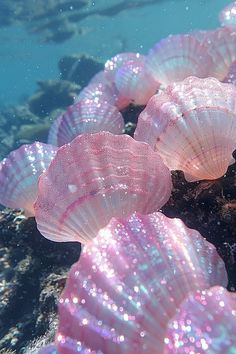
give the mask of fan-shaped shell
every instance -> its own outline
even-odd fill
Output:
[[[0,203],[11,208],[24,208],[26,216],[34,216],[34,210],[33,203],[35,202],[37,195],[37,185],[39,176],[45,171],[56,154],[57,148],[50,145],[36,142],[30,145],[23,145],[18,149],[10,153],[0,164]]]
[[[120,95],[126,98],[131,102],[135,104],[141,105],[145,105],[152,95],[154,95],[159,87],[159,83],[157,83],[151,75],[146,71],[145,66],[145,60],[131,60],[121,66],[117,71],[115,77],[115,83]]]
[[[231,3],[227,6],[220,12],[219,17],[221,24],[221,25],[229,28],[236,29],[236,1]]]
[[[201,354],[210,353],[221,353],[227,354],[234,353],[236,349],[236,294],[228,292],[225,288],[217,286],[210,289],[196,292],[185,299],[178,311],[168,325],[168,329],[165,340],[166,344],[164,354],[174,354],[197,353]]]
[[[124,122],[123,118],[121,114],[116,107],[109,104],[100,100],[98,102],[89,100],[82,100],[75,104],[70,106],[64,114],[57,119],[59,119],[59,123],[52,126],[50,130],[54,130],[54,132],[49,132],[49,136],[56,138],[50,140],[55,141],[57,146],[61,146],[73,140],[77,136],[84,133],[93,133],[101,131],[109,131],[115,134],[122,134],[124,127]]]
[[[56,342],[60,354],[76,353],[77,347],[83,353],[144,354],[142,353],[162,354],[167,323],[175,313],[180,304],[190,292],[217,284],[226,285],[227,277],[223,261],[219,257],[214,246],[207,242],[197,231],[189,229],[178,219],[170,219],[159,212],[146,216],[135,214],[125,219],[112,219],[108,226],[99,232],[98,237],[90,244],[84,247],[79,261],[73,265],[70,271],[65,290],[59,302],[59,328],[56,337]]]
[[[128,215],[136,211],[144,213],[149,213],[159,209],[166,203],[169,198],[172,187],[170,173],[163,163],[158,154],[153,151],[147,144],[138,142],[126,135],[117,136],[107,132],[92,134],[84,134],[74,139],[71,143],[60,148],[52,164],[46,173],[39,180],[39,195],[35,205],[37,226],[40,232],[46,237],[55,241],[74,241],[87,242],[96,236],[99,229],[105,227],[113,216],[121,216]]]
[[[185,80],[181,83],[176,83],[167,87],[166,91],[162,94],[153,96],[147,105],[144,111],[140,114],[135,134],[135,139],[148,142],[160,155],[167,166],[172,170],[182,170],[187,181],[193,181],[205,179],[216,179],[224,175],[227,170],[229,164],[233,162],[232,154],[236,146],[236,89],[233,85],[220,83],[218,80],[212,78],[200,79],[192,77]]]
[[[146,67],[154,79],[165,86],[176,81],[181,81],[189,76],[193,75],[201,78],[209,76],[212,66],[212,60],[205,45],[201,43],[194,37],[190,35],[177,35],[173,36],[170,36],[157,43],[149,52],[146,61]]]

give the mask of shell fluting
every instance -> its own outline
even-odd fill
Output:
[[[93,133],[101,131],[109,131],[115,134],[122,134],[124,127],[124,120],[121,114],[115,106],[101,100],[81,100],[69,107],[65,113],[58,118],[58,122],[54,123],[50,129],[54,131],[49,132],[49,141],[54,142],[56,146],[61,146],[73,140],[77,136],[84,133]]]
[[[212,57],[208,54],[206,45],[201,43],[194,37],[190,35],[174,35],[166,38],[157,43],[149,52],[146,59],[146,68],[157,82],[158,81],[165,86],[176,81],[181,81],[189,76],[206,77],[211,73],[212,67]]]
[[[149,143],[160,155],[167,166],[172,170],[183,170],[186,180],[191,181],[206,179],[217,179],[225,174],[229,165],[234,161],[232,154],[236,146],[236,88],[232,85],[221,83],[216,79],[211,78],[203,79],[191,77],[186,79],[182,82],[169,85],[163,94],[153,96],[145,109],[140,115],[138,119],[138,124],[135,133],[135,139]]]
[[[146,353],[159,354],[163,353],[164,338],[168,321],[173,317],[182,301],[190,292],[219,284],[224,286],[227,282],[227,277],[223,261],[219,257],[214,246],[208,243],[197,231],[187,228],[181,220],[168,218],[159,212],[149,215],[132,214],[129,218],[121,219],[112,219],[107,227],[100,231],[98,236],[93,242],[84,247],[79,261],[71,268],[65,289],[59,302],[59,325],[56,341],[60,353],[76,353],[78,342],[81,352],[110,353],[134,353],[139,354]]]
[[[184,300],[176,314],[169,323],[165,339],[165,347],[164,354],[183,354],[192,352],[196,352],[201,354],[208,353],[234,353],[236,346],[236,294],[228,292],[227,290],[219,286],[197,292],[190,295]]]
[[[38,142],[28,145],[23,145],[18,149],[11,152],[0,164],[0,203],[7,207],[16,208],[24,208],[26,216],[34,216],[34,209],[33,205],[37,196],[37,185],[39,177],[47,168],[56,154],[57,148],[51,145]]]
[[[37,226],[40,232],[46,237],[55,241],[78,241],[85,243],[94,238],[99,230],[107,225],[111,218],[129,215],[135,211],[141,212],[146,214],[160,209],[169,199],[172,186],[170,172],[164,164],[158,154],[153,151],[148,144],[138,142],[126,135],[116,135],[106,132],[102,132],[94,134],[84,134],[77,137],[69,144],[62,146],[59,150],[49,168],[39,180],[39,195],[35,205]]]

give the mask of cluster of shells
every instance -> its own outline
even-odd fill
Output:
[[[182,170],[187,181],[213,180],[223,176],[234,161],[232,154],[236,147],[236,24],[236,3],[221,12],[222,27],[212,31],[202,31],[191,34],[171,36],[158,42],[145,56],[135,53],[120,53],[106,62],[103,71],[97,74],[76,98],[74,104],[54,122],[50,130],[47,144],[37,142],[31,145],[23,145],[0,163],[0,201],[3,205],[14,208],[24,208],[26,216],[35,216],[38,228],[42,235],[51,240],[60,242],[77,241],[84,244],[79,261],[71,268],[65,289],[59,301],[59,325],[54,344],[42,349],[40,353],[72,354],[77,353],[109,354],[118,353],[140,354],[145,353],[230,353],[236,351],[236,294],[226,291],[227,276],[224,264],[213,245],[209,244],[197,231],[187,228],[181,220],[168,218],[159,211],[170,197],[172,188],[171,170]],[[124,121],[120,110],[130,104],[146,106],[139,116],[134,138],[124,134]]]

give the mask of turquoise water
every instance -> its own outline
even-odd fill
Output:
[[[25,95],[30,95],[36,90],[36,81],[58,78],[59,74],[57,63],[62,56],[72,54],[86,53],[104,61],[118,52],[125,51],[136,51],[144,53],[157,41],[171,34],[186,33],[196,29],[209,29],[219,27],[218,15],[219,11],[230,2],[226,0],[156,0],[153,4],[131,9],[127,8],[112,17],[91,15],[77,24],[84,29],[85,35],[76,35],[61,44],[53,44],[43,43],[39,35],[28,34],[22,24],[14,24],[9,27],[2,27],[0,34],[0,105],[13,104],[23,100]],[[90,2],[84,11],[94,12],[121,2],[117,0],[96,0]],[[135,1],[127,1],[127,3],[134,5]]]

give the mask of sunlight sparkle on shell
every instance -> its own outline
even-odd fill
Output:
[[[26,216],[34,216],[34,206],[33,206],[37,196],[37,185],[39,177],[47,168],[56,154],[57,148],[51,145],[38,142],[32,143],[34,144],[23,145],[19,148],[11,152],[4,160],[0,162],[0,203],[7,207],[16,208],[24,208]]]
[[[181,220],[169,218],[160,213],[147,215],[134,214],[128,218],[118,219],[113,218],[107,227],[100,231],[98,235],[91,244],[85,246],[78,262],[72,266],[64,291],[59,302],[59,326],[56,338],[57,347],[60,354],[78,353],[133,354],[163,354],[163,345],[168,321],[174,316],[181,303],[190,292],[210,287],[218,284],[223,286],[227,285],[227,277],[223,260],[218,255],[214,246],[207,242],[197,231],[187,228]]]

